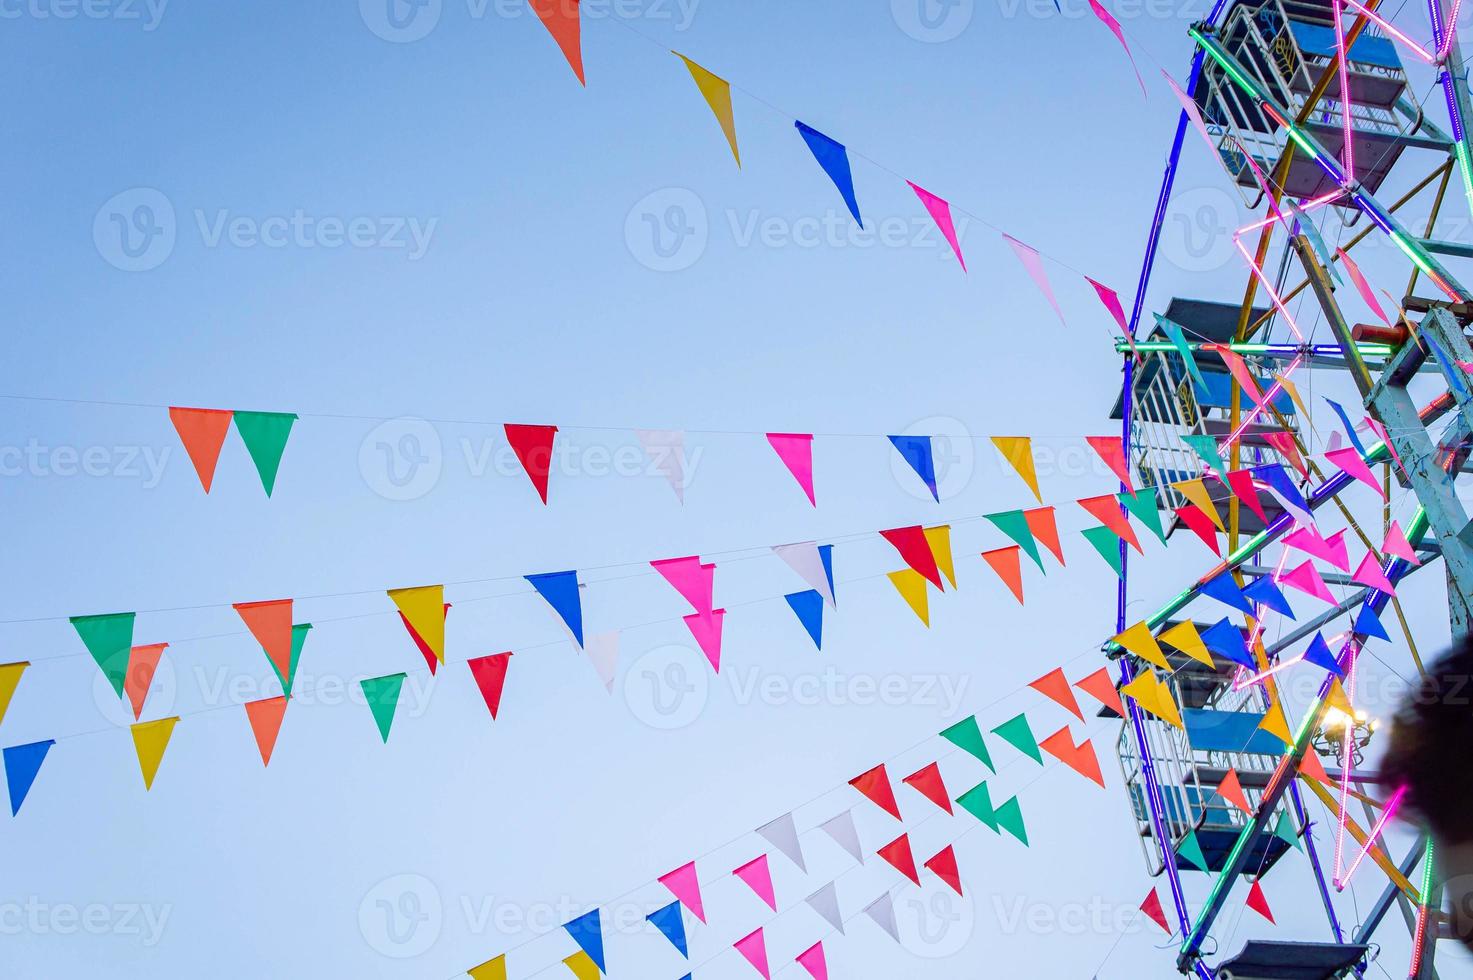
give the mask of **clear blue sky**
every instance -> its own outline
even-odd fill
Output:
[[[828,929],[801,899],[836,875],[846,917],[898,880],[875,860],[859,869],[814,827],[856,801],[845,780],[885,758],[897,779],[949,750],[933,733],[972,711],[994,724],[1026,709],[1043,736],[1071,719],[1024,685],[1062,663],[1072,679],[1094,670],[1114,619],[1114,578],[1077,534],[1087,521],[1072,499],[1114,489],[1081,440],[1105,432],[1119,377],[1108,318],[1070,266],[1130,294],[1175,110],[1156,61],[1184,75],[1193,7],[1119,6],[1152,97],[1143,102],[1124,56],[1083,2],[916,5],[917,1],[584,0],[585,91],[521,3],[430,0],[420,9],[364,2],[153,5],[30,0],[4,5],[6,234],[0,235],[0,300],[9,329],[0,390],[13,395],[301,412],[270,501],[233,433],[206,498],[161,409],[8,400],[1,415],[1,658],[31,660],[0,743],[60,738],[18,820],[0,823],[0,973],[21,977],[448,977],[510,947],[512,978],[565,976],[563,919],[605,901],[612,976],[678,980],[686,965],[640,917],[667,899],[654,877],[700,854],[710,926],[688,920],[697,979],[752,976],[728,944],[773,916],[728,873],[759,851],[749,830],[796,806],[810,876],[773,857],[781,913],[767,929],[777,975]],[[920,859],[955,838],[969,898],[950,902],[934,879],[900,896],[901,947],[861,917],[826,943],[834,977],[1168,976],[1171,953],[1132,917],[1148,882],[1113,756],[1115,725],[1093,723],[1109,789],[999,750],[993,795],[1021,793],[1033,847],[995,836],[897,786]],[[136,642],[171,642],[144,717],[185,714],[151,793],[143,792],[126,723],[64,617],[139,609]],[[1242,295],[1226,232],[1242,207],[1192,141],[1150,300]],[[974,516],[1031,502],[986,440],[989,435],[1033,435],[1045,499],[1060,505],[1068,568],[1025,572],[1029,603],[1020,609],[976,555],[1006,542]],[[239,702],[273,693],[269,667],[228,604],[291,596],[313,629],[274,761],[263,770]],[[882,576],[898,564],[877,528],[952,519],[960,591],[932,597],[932,630],[923,630]],[[641,563],[694,552],[716,557],[716,601],[729,609],[722,676],[711,678],[680,622],[681,600]],[[612,697],[520,575],[580,568],[588,632],[624,630]],[[839,602],[818,655],[779,596],[803,586],[767,545],[835,540]],[[1293,854],[1266,884],[1279,929],[1230,909],[1216,939],[1227,953],[1249,936],[1326,935],[1303,858]],[[382,589],[447,582],[449,664],[432,684]],[[563,450],[546,509],[503,453],[499,422],[558,423]],[[869,235],[859,235],[791,125],[795,116],[849,144]],[[686,428],[693,465],[685,506],[640,462],[630,428]],[[1207,552],[1185,539],[1136,563],[1140,614],[1204,568]],[[734,81],[741,171],[671,47]],[[923,496],[881,436],[897,431],[944,435],[941,504]],[[810,508],[759,434],[816,431],[817,510]],[[359,678],[404,670],[410,679],[387,747],[353,691]],[[1070,322],[1061,328],[988,222],[1042,249]],[[899,173],[952,201],[971,271],[964,276]],[[492,723],[462,661],[515,649],[500,719]],[[1440,582],[1406,590],[1424,644],[1440,643]],[[872,851],[896,832],[893,821],[861,806],[860,835]],[[941,762],[953,794],[987,774],[955,753]],[[1383,248],[1362,264],[1394,293],[1405,272]],[[1355,898],[1365,909],[1380,883],[1362,871]],[[1419,8],[1398,20],[1421,37]]]

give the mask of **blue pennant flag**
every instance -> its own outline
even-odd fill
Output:
[[[835,184],[855,220],[863,229],[863,224],[856,198],[850,166],[845,146],[799,121],[795,121],[795,125],[818,163]]]
[[[1242,590],[1242,595],[1259,604],[1292,620],[1296,618],[1284,595],[1274,582],[1271,576],[1264,575]]]
[[[1340,677],[1345,677],[1344,671],[1329,648],[1322,635],[1317,633],[1302,657],[1304,661],[1320,667]]]
[[[1236,584],[1230,572],[1225,571],[1201,585],[1200,592],[1248,615],[1254,615],[1253,606]]]
[[[834,546],[830,544],[817,546],[829,587],[829,593],[835,605],[837,604],[833,572],[832,555]]]
[[[1314,523],[1313,515],[1304,497],[1282,464],[1267,464],[1252,469],[1253,477],[1264,484],[1295,517],[1302,524],[1308,526]]]
[[[930,436],[892,435],[888,437],[897,451],[924,482],[934,499],[939,503],[939,498]]]
[[[17,815],[51,746],[55,744],[53,739],[4,748],[3,753],[3,762],[13,817]]]
[[[647,919],[670,941],[683,957],[689,959],[685,929],[679,900],[648,915]]]
[[[572,632],[580,648],[584,642],[580,596],[576,570],[525,576],[526,580],[534,587],[559,615]]]
[[[1220,654],[1224,657],[1251,670],[1257,670],[1257,664],[1247,647],[1246,641],[1241,629],[1231,623],[1226,617],[1200,633],[1201,638],[1209,650]]]
[[[786,600],[812,639],[818,649],[822,649],[822,622],[823,600],[821,594],[815,589],[785,595]]]
[[[1373,637],[1385,641],[1390,641],[1390,638],[1374,609],[1370,603],[1364,603],[1356,619],[1353,632],[1368,637]]]
[[[1341,420],[1351,444],[1363,459],[1366,454],[1366,450],[1344,408],[1337,402],[1327,397],[1325,399]]]
[[[577,943],[582,950],[592,959],[602,974],[606,972],[600,914],[599,909],[595,909],[567,923],[563,927]]]

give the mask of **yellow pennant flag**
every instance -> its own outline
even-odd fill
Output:
[[[955,590],[956,582],[949,524],[925,528],[924,535],[939,569]]]
[[[1213,660],[1193,621],[1185,620],[1159,633],[1158,639],[1169,644],[1187,656],[1210,667],[1216,669]]]
[[[444,627],[445,619],[443,585],[434,585],[410,588],[392,589],[386,592],[418,636],[434,653],[441,664],[445,663],[444,644]]]
[[[1311,421],[1309,412],[1299,394],[1296,385],[1288,379],[1287,374],[1275,373],[1274,376],[1281,389],[1289,395],[1299,414],[1299,418],[1307,422]]]
[[[896,589],[922,622],[929,628],[928,599],[926,590],[927,582],[924,576],[912,569],[907,568],[902,570],[888,573],[888,577]]]
[[[1031,437],[995,437],[991,438],[994,444],[1032,491],[1041,504],[1041,496],[1038,485],[1031,445]]]
[[[678,52],[672,52],[682,59],[711,110],[717,119],[728,142],[739,168],[741,164],[735,130],[734,119],[729,83]]]
[[[1347,716],[1353,719],[1355,715],[1355,710],[1348,697],[1339,679],[1334,678],[1325,699],[1326,704],[1330,707],[1338,709]]]
[[[1226,529],[1218,512],[1201,478],[1172,483],[1171,487],[1204,512],[1218,529],[1226,534]]]
[[[1170,665],[1147,624],[1143,621],[1137,623],[1115,637],[1113,642],[1139,657],[1164,670],[1171,670]]]
[[[599,980],[599,969],[587,952],[581,951],[563,960],[564,964],[569,968],[578,980]]]
[[[1284,713],[1279,701],[1275,700],[1271,705],[1258,727],[1277,738],[1287,746],[1292,744],[1293,739]]]
[[[1120,689],[1121,693],[1131,697],[1140,707],[1178,728],[1184,728],[1181,716],[1169,688],[1161,682],[1150,672],[1144,672],[1135,679]]]
[[[150,789],[175,727],[179,720],[178,715],[145,723],[140,723],[130,726],[146,790]]]
[[[26,668],[30,666],[29,662],[19,662],[0,665],[0,722],[3,722],[8,707],[22,675]]]
[[[503,954],[478,966],[472,968],[465,972],[474,980],[507,980],[506,956]]]

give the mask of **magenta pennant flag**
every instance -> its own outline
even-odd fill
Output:
[[[961,251],[948,202],[940,198],[910,181],[906,181],[919,198],[953,250],[965,273],[966,264]]]
[[[771,980],[766,947],[762,927],[737,942],[733,945],[765,980]]]
[[[1089,277],[1085,276],[1087,282],[1092,286],[1101,302],[1106,308],[1120,329],[1131,349],[1132,353],[1136,360],[1140,361],[1141,357],[1137,349],[1131,332],[1128,327],[1125,315],[1117,293],[1112,289],[1096,281]]]
[[[1303,526],[1297,528],[1283,539],[1284,546],[1298,550],[1334,565],[1343,570],[1349,571],[1348,554],[1343,540],[1344,532],[1339,532],[1328,539],[1323,538],[1311,527]]]
[[[1325,458],[1348,475],[1370,486],[1384,497],[1382,486],[1376,479],[1374,474],[1354,446],[1350,446],[1325,453]]]
[[[1392,521],[1388,528],[1383,546],[1381,550],[1385,554],[1400,558],[1415,566],[1421,564],[1413,548],[1400,527],[1398,522]]]
[[[714,563],[703,565],[697,555],[679,558],[651,561],[651,566],[658,572],[700,613],[709,614],[713,608]]]
[[[1391,323],[1384,310],[1375,296],[1374,292],[1358,266],[1346,252],[1343,248],[1338,248],[1337,253],[1341,263],[1361,297],[1382,322],[1390,328]]]
[[[1396,594],[1394,587],[1384,574],[1373,553],[1367,552],[1351,577],[1355,581],[1385,593],[1393,598]]]
[[[1216,345],[1215,350],[1224,362],[1235,380],[1256,406],[1262,407],[1264,395],[1257,381],[1252,375],[1242,357],[1235,352],[1223,345]]]
[[[716,609],[707,614],[695,613],[682,618],[698,645],[713,667],[713,671],[719,674],[720,669],[722,634],[725,609]]]
[[[1041,260],[1040,252],[1004,233],[1002,237],[1006,240],[1024,266],[1030,277],[1042,293],[1057,316],[1062,325],[1067,326],[1064,316],[1051,287]]]
[[[1385,427],[1368,415],[1363,421],[1363,425],[1370,428],[1387,446],[1398,468],[1405,474],[1405,466],[1393,441],[1389,439],[1389,434]]]
[[[1141,89],[1143,97],[1147,97],[1146,90],[1134,58],[1118,20],[1096,0],[1089,0],[1090,7],[1095,14],[1107,27],[1114,35],[1126,53]]]
[[[1281,584],[1290,586],[1304,593],[1333,605],[1336,601],[1311,561],[1307,560],[1299,566],[1278,576],[1277,581]]]
[[[1198,133],[1208,146],[1213,159],[1219,159],[1219,151],[1216,141],[1212,138],[1205,125],[1204,121],[1194,100],[1184,92],[1174,78],[1163,68],[1162,73],[1177,99]]]
[[[816,980],[828,980],[828,971],[822,942],[820,941],[796,957],[796,961]]]
[[[699,882],[693,861],[662,876],[658,879],[674,896],[681,903],[704,924],[706,922]]]
[[[767,433],[766,437],[772,447],[803,490],[812,504],[816,506],[813,478],[812,449],[813,435],[793,433]]]
[[[732,873],[745,883],[775,912],[777,908],[774,889],[771,878],[767,855],[763,855],[735,869]]]
[[[1228,471],[1228,484],[1236,496],[1247,505],[1263,523],[1268,525],[1269,521],[1258,496],[1251,472],[1246,469]]]

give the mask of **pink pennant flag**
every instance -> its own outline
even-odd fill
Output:
[[[813,478],[812,447],[813,434],[785,433],[767,433],[766,438],[776,453],[804,491],[811,503],[816,506]]]
[[[1256,406],[1262,406],[1264,394],[1241,356],[1224,345],[1214,345],[1214,348],[1224,362],[1233,377]]]
[[[1124,312],[1117,293],[1112,289],[1085,275],[1086,280],[1092,286],[1101,302],[1115,321],[1130,347],[1136,362],[1143,360],[1136,347],[1132,333],[1128,327]]]
[[[1194,100],[1184,92],[1174,78],[1163,68],[1162,74],[1196,130],[1209,148],[1212,159],[1220,159],[1218,146],[1209,133],[1201,116],[1200,111]]]
[[[1386,444],[1398,468],[1405,474],[1405,468],[1395,444],[1389,437],[1389,433],[1383,425],[1368,415],[1363,419],[1363,424],[1371,429],[1382,442]]]
[[[765,980],[771,980],[764,937],[762,927],[737,942],[733,945]]]
[[[1421,564],[1414,550],[1397,522],[1392,520],[1388,528],[1382,549],[1382,553],[1403,559],[1414,566]]]
[[[722,637],[725,609],[717,609],[706,614],[696,613],[685,616],[683,620],[702,651],[713,667],[713,671],[719,674],[720,668]]]
[[[713,607],[714,564],[703,565],[697,556],[651,561],[651,566],[660,574],[700,613],[709,614]]]
[[[1347,532],[1343,529],[1325,540],[1327,556],[1326,561],[1343,571],[1349,571],[1348,550],[1344,539]]]
[[[796,961],[816,980],[828,980],[828,973],[823,945],[821,940],[796,957]]]
[[[1392,325],[1384,310],[1375,296],[1373,290],[1357,265],[1342,247],[1336,249],[1341,263],[1361,297],[1382,322],[1388,327]]]
[[[746,883],[775,913],[777,909],[774,890],[766,853],[735,869],[732,873]]]
[[[1373,553],[1367,552],[1352,575],[1352,580],[1383,592],[1392,597],[1396,595],[1393,584],[1385,576]]]
[[[1304,477],[1308,477],[1307,465],[1295,445],[1293,433],[1285,431],[1263,433],[1263,439],[1288,460],[1293,467]]]
[[[1058,317],[1062,325],[1067,326],[1064,316],[1051,287],[1039,253],[1031,247],[1004,233],[1002,235],[1024,266],[1030,277],[1041,292]]]
[[[953,250],[965,273],[966,264],[961,251],[948,202],[940,198],[910,181],[906,181],[921,201]]]
[[[1320,536],[1313,527],[1298,527],[1283,539],[1283,544],[1287,547],[1293,548],[1348,571],[1348,561],[1343,540],[1343,531],[1328,540]]]
[[[1290,586],[1306,594],[1335,605],[1335,599],[1311,561],[1307,560],[1299,566],[1278,576],[1277,581],[1282,584]]]
[[[658,878],[658,881],[668,889],[674,897],[704,924],[706,920],[699,883],[693,861]]]
[[[1325,458],[1335,466],[1354,478],[1370,486],[1384,497],[1382,486],[1376,479],[1374,474],[1354,446],[1351,446],[1325,453]]]
[[[1125,51],[1135,74],[1142,92],[1143,98],[1147,98],[1146,90],[1134,58],[1118,20],[1096,0],[1089,0],[1090,6],[1095,14],[1109,29],[1115,36]]]

